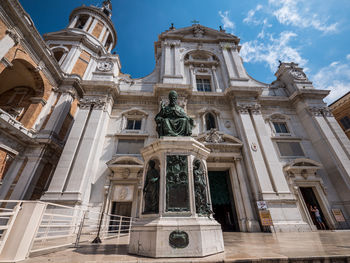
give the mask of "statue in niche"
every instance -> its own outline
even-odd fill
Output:
[[[168,97],[169,95],[169,105],[165,106],[162,102],[160,112],[156,115],[155,119],[157,126],[157,130],[159,137],[164,136],[191,136],[192,132],[192,129],[194,125],[193,119],[187,116],[183,108],[177,105],[177,101],[178,95],[176,91],[170,91]]]
[[[146,177],[144,188],[144,190],[143,188],[145,204],[144,213],[158,213],[159,211],[159,180],[160,177],[159,172],[155,167],[155,161],[150,159],[149,164],[149,168]]]
[[[197,160],[194,161],[193,166],[194,188],[195,193],[195,197],[196,213],[203,215],[209,216],[213,213],[210,208],[210,206],[207,200],[207,196],[206,191],[207,186],[205,178],[205,174],[202,168],[201,167],[201,161],[197,159]]]

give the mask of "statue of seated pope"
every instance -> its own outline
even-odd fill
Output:
[[[178,96],[176,91],[169,91],[169,103],[166,107],[162,102],[160,112],[156,115],[155,119],[157,126],[157,130],[159,137],[164,136],[191,136],[192,132],[192,129],[194,125],[193,119],[187,116],[183,108],[177,105],[177,100]]]

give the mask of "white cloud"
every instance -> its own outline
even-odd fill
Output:
[[[310,77],[311,80],[313,80],[313,84],[316,89],[322,89],[331,90],[330,94],[325,99],[327,103],[331,103],[342,96],[346,93],[350,91],[350,66],[349,62],[345,63],[342,63],[338,61],[334,61],[329,65],[320,69],[316,74]],[[350,54],[345,57],[349,59]]]
[[[347,60],[350,60],[350,55],[349,53],[346,57]]]
[[[316,14],[311,13],[305,5],[302,0],[269,0],[269,3],[274,10],[273,13],[276,18],[281,24],[288,25],[292,25],[297,27],[306,28],[310,27],[323,32],[324,33],[333,33],[337,31],[338,23],[328,24],[326,19],[322,19]]]
[[[233,31],[235,27],[235,26],[234,22],[230,20],[229,15],[229,11],[223,11],[225,12],[219,11],[219,16],[220,14],[222,25],[223,23],[223,28],[226,30],[228,30],[232,32],[233,32]]]
[[[260,24],[261,22],[261,21],[256,19],[255,16],[256,12],[262,9],[263,6],[259,4],[258,4],[255,9],[253,9],[249,10],[246,18],[244,18],[243,22],[246,23]]]
[[[268,41],[263,42],[256,40],[243,43],[242,48],[240,53],[242,57],[245,62],[250,62],[255,63],[262,62],[266,62],[270,69],[273,73],[277,70],[278,64],[278,60],[285,62],[290,62],[292,61],[302,66],[306,64],[307,60],[303,59],[296,48],[290,47],[289,43],[292,38],[297,36],[294,32],[284,31],[280,33],[279,38],[274,38],[273,35],[269,35]]]

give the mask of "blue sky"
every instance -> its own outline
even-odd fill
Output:
[[[177,28],[190,26],[192,20],[198,20],[202,25],[218,29],[221,24],[226,31],[240,37],[242,46],[241,53],[248,73],[254,78],[265,83],[271,83],[275,78],[274,74],[278,65],[278,60],[296,62],[305,69],[306,74],[313,81],[316,88],[332,90],[326,101],[330,103],[350,90],[350,0],[265,0],[257,1],[247,0],[243,1],[231,0],[171,0],[112,0],[113,8],[112,19],[117,30],[118,38],[118,44],[114,50],[119,54],[122,66],[122,72],[129,74],[134,78],[142,77],[152,72],[155,63],[154,54],[154,43],[157,39],[159,34],[169,28],[171,22]],[[38,30],[42,34],[59,30],[67,26],[70,12],[75,8],[83,4],[88,5],[101,5],[102,0],[63,0],[59,1],[35,0],[19,0],[24,8],[32,18]]]

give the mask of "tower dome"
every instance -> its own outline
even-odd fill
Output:
[[[74,9],[70,15],[69,20],[69,24],[67,30],[76,33],[86,35],[89,39],[95,43],[100,45],[104,48],[106,52],[110,52],[115,46],[117,42],[117,36],[115,28],[111,20],[112,10],[112,5],[110,0],[103,1],[102,7],[88,6],[82,6]]]
[[[46,34],[44,36],[45,41],[52,51],[54,56],[61,67],[62,71],[68,74],[73,74],[78,75],[85,80],[102,77],[97,75],[103,74],[103,78],[110,80],[119,73],[120,64],[118,55],[112,55],[111,52],[116,45],[117,41],[117,34],[111,19],[112,13],[112,5],[110,0],[104,0],[101,6],[87,6],[83,5],[74,9],[69,16],[69,22],[66,28],[59,31]],[[107,77],[108,73],[113,75]]]

